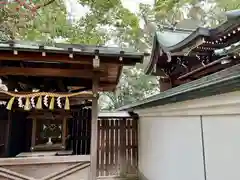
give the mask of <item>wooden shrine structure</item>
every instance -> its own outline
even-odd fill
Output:
[[[135,116],[127,114],[98,114],[98,92],[103,91],[113,91],[118,83],[123,66],[131,66],[142,62],[145,54],[132,52],[116,48],[112,48],[100,46],[92,46],[57,44],[53,47],[45,46],[37,43],[13,41],[0,43],[0,76],[2,81],[7,87],[9,91],[1,90],[0,94],[1,106],[0,131],[0,179],[19,179],[23,180],[46,179],[77,179],[96,180],[97,176],[121,175],[120,169],[124,169],[127,174],[136,174],[137,160],[137,124]],[[131,165],[127,166],[126,160],[131,161]]]
[[[235,10],[226,13],[227,19],[224,23],[215,28],[211,29],[200,27],[193,29],[184,29],[179,27],[173,28],[165,27],[155,33],[151,58],[146,68],[146,73],[158,76],[161,76],[159,81],[161,92],[200,78],[213,73],[230,67],[239,63],[240,57],[239,51],[240,45],[240,21],[239,10]]]

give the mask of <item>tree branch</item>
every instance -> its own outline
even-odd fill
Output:
[[[35,11],[41,8],[41,7],[45,7],[53,3],[55,0],[48,0],[50,1],[43,3],[45,4],[34,5],[34,7],[32,7],[25,2],[26,1],[19,0],[15,0],[16,2],[20,4],[20,5],[25,7],[27,9],[31,11]]]
[[[45,7],[53,3],[55,0],[51,0],[41,5],[37,5],[36,8],[37,9],[42,8],[40,7]]]

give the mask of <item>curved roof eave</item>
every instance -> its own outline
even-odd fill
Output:
[[[196,30],[197,31],[192,32],[189,36],[182,41],[173,46],[169,47],[168,48],[170,52],[175,52],[182,49],[182,48],[186,48],[189,44],[191,42],[198,39],[198,38],[205,37],[209,37],[210,35],[209,29],[205,28],[201,28],[201,27]]]
[[[217,27],[218,28],[212,29],[204,28],[200,27],[193,31],[191,31],[187,37],[183,39],[179,42],[171,46],[169,46],[165,45],[163,41],[158,37],[158,32],[156,32],[154,38],[153,42],[153,46],[150,60],[148,64],[145,69],[145,73],[147,74],[151,74],[153,71],[154,65],[158,62],[153,62],[156,61],[156,58],[154,58],[154,55],[157,47],[161,48],[163,51],[163,52],[167,53],[171,52],[171,53],[180,51],[189,46],[189,43],[200,38],[209,37],[213,35],[217,32],[224,32],[224,30],[229,28],[230,26],[231,28],[234,23],[236,27],[236,19],[237,20],[239,20],[240,16],[240,9],[237,10],[235,10],[226,12],[226,15],[228,20],[224,23]],[[184,31],[184,29],[181,29],[181,31]],[[240,20],[239,22],[238,24],[240,24]]]
[[[225,32],[233,27],[234,28],[239,26],[240,24],[240,9],[236,9],[238,10],[234,10],[226,12],[227,21],[226,21],[217,27],[213,29],[210,30],[210,33],[212,37],[220,35],[218,34],[227,33]]]
[[[157,46],[157,38],[155,33],[153,41],[153,46],[151,54],[150,60],[147,65],[144,71],[145,71],[145,74],[151,74],[153,70],[155,64],[154,60],[154,56]]]
[[[145,69],[145,73],[147,74],[151,74],[153,71],[154,65],[158,62],[153,62],[157,60],[154,57],[155,54],[156,48],[160,47],[163,52],[167,53],[172,52],[176,52],[176,51],[184,48],[187,47],[188,44],[194,40],[200,38],[200,37],[209,36],[209,30],[205,28],[198,28],[198,29],[194,31],[183,40],[178,43],[175,45],[167,47],[159,38],[158,35],[157,31],[154,36],[152,52],[151,53],[151,57],[149,62]],[[157,45],[158,43],[158,47]]]
[[[205,28],[198,27],[200,28],[197,29],[191,33],[185,38],[179,42],[174,45],[170,46],[168,46],[164,45],[161,41],[161,39],[157,38],[158,40],[159,45],[160,43],[161,48],[165,49],[165,51],[170,52],[176,52],[183,49],[184,48],[186,48],[189,44],[191,42],[198,39],[199,38],[204,37],[208,37],[210,36],[210,32],[209,29]]]
[[[225,13],[228,19],[233,19],[240,18],[240,9],[238,9],[234,10],[228,11]]]

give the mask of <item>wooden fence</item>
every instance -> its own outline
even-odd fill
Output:
[[[98,173],[97,171],[99,177],[113,176],[136,175],[137,171],[138,143],[137,129],[138,130],[137,120],[132,118],[127,118],[117,117],[113,118],[109,117],[105,117],[103,118],[99,118],[98,123],[98,161],[97,165]],[[72,135],[72,139],[71,143],[73,147],[69,148],[74,150],[74,154],[79,155],[85,155],[90,154],[90,148],[91,126],[91,109],[79,109],[73,113],[74,119],[69,122],[70,131]]]
[[[137,149],[138,145],[137,132],[138,127],[137,126],[137,121],[130,118],[116,118],[112,119],[108,118],[99,119],[98,124],[98,177],[105,176],[117,176],[132,175],[130,174],[136,175],[137,171],[137,159],[138,155],[137,154],[138,150]]]

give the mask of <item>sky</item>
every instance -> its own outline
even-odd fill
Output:
[[[78,0],[65,0],[65,2],[69,16],[76,18],[79,17],[83,16],[88,12],[88,8],[84,7],[81,6],[77,1]],[[140,3],[151,4],[151,6],[154,2],[154,0],[121,0],[124,7],[130,10],[131,12],[136,13],[138,12],[138,7]]]
[[[151,4],[151,6],[154,2],[154,0],[121,0],[124,7],[129,9],[130,11],[135,13],[138,12],[138,5],[141,3],[147,4]]]

